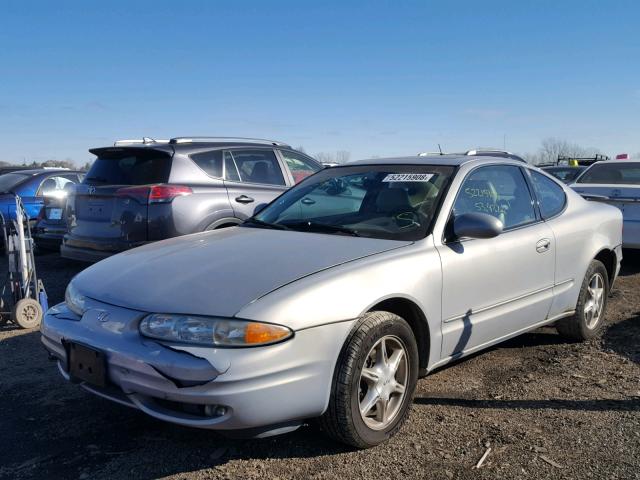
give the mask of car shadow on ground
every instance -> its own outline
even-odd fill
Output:
[[[610,326],[605,332],[602,338],[602,344],[605,349],[610,350],[640,365],[640,312],[635,312],[634,315],[620,322]]]
[[[514,400],[492,399],[473,399],[442,397],[434,397],[432,396],[428,398],[422,397],[416,397],[413,403],[423,405],[436,405],[461,407],[473,409],[534,409],[557,410],[598,411],[636,411],[640,410],[640,398],[626,399],[571,400],[559,399],[546,399],[540,400],[518,399]]]
[[[628,276],[636,274],[640,272],[640,251],[636,250],[623,250],[623,258],[620,272],[620,276]]]

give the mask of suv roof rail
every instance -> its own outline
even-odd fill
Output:
[[[474,156],[480,153],[486,153],[484,154],[493,153],[500,153],[504,154],[513,155],[513,153],[505,150],[496,149],[492,149],[486,148],[487,149],[479,148],[477,149],[473,149],[466,152],[465,155],[470,156]]]
[[[254,138],[242,137],[207,136],[196,136],[194,137],[179,137],[171,138],[169,142],[171,144],[198,143],[208,143],[229,142],[238,141],[242,142],[287,147],[289,147],[289,144],[274,140]]]
[[[144,137],[140,139],[128,139],[118,140],[114,142],[114,146],[126,145],[131,144],[143,144],[166,143],[170,142],[167,140],[156,140],[150,137]]]

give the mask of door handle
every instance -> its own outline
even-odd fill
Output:
[[[544,239],[539,240],[536,245],[536,250],[538,253],[542,253],[548,251],[550,247],[551,241],[548,239],[544,238]]]
[[[241,195],[235,198],[235,200],[239,203],[246,204],[254,202],[254,199],[251,197],[245,195]]]
[[[307,198],[303,198],[300,202],[306,205],[312,205],[316,203],[313,199]]]

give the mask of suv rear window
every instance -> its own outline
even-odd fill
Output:
[[[120,149],[116,151],[106,151],[96,152],[98,156],[82,183],[98,185],[141,185],[168,182],[171,165],[171,157],[167,154],[157,151],[124,150]]]
[[[636,162],[631,163],[613,162],[611,163],[602,163],[596,164],[589,168],[577,181],[577,183],[592,184],[625,184],[640,185],[640,163]]]

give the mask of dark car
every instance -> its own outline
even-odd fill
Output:
[[[556,166],[542,167],[542,171],[543,170],[561,181],[566,184],[573,183],[577,178],[587,167],[583,166],[570,166],[566,165],[564,166]]]
[[[66,216],[68,227],[61,249],[61,256],[72,259],[93,262],[125,250],[147,243],[176,236],[237,225],[252,215],[257,205],[269,202],[302,179],[323,168],[319,162],[281,142],[243,138],[197,137],[187,138],[182,137],[164,141],[147,140],[116,142],[113,147],[97,148],[89,151],[97,157],[83,182],[68,199]]]
[[[0,210],[6,221],[15,219],[16,212],[15,195],[20,196],[29,219],[35,221],[44,206],[46,198],[66,196],[65,186],[69,184],[73,185],[79,183],[83,173],[66,169],[52,168],[43,168],[39,169],[23,169],[0,175]]]

